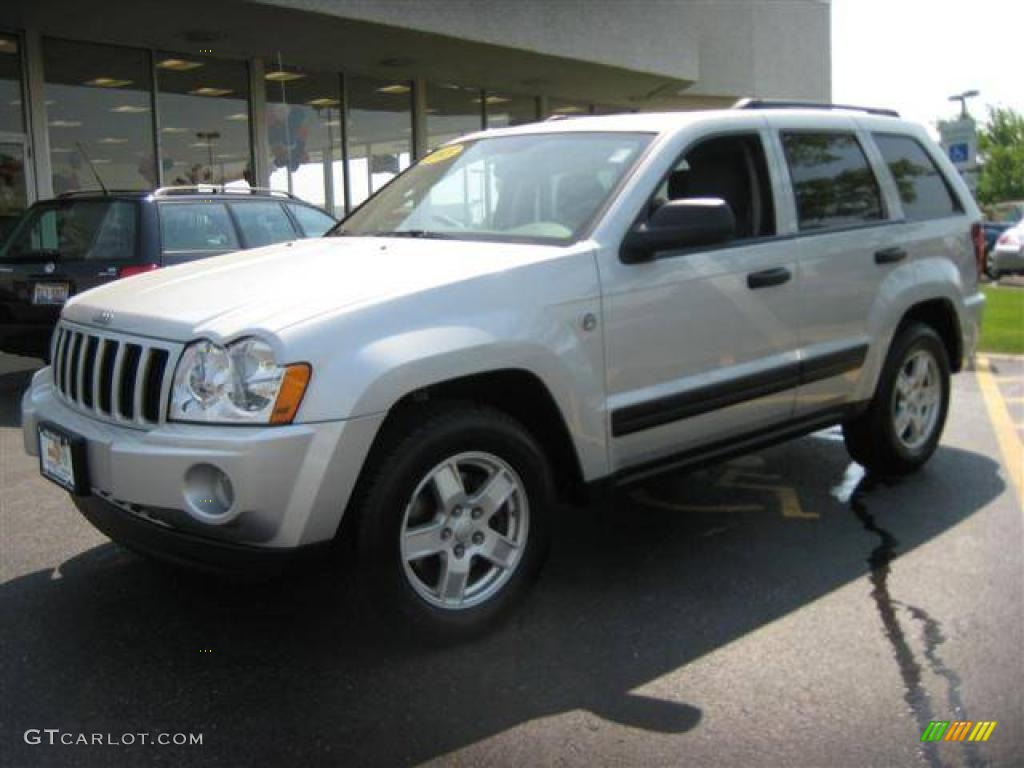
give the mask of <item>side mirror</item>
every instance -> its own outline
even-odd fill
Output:
[[[713,245],[727,242],[733,239],[736,233],[735,219],[730,206],[724,200],[717,198],[685,198],[668,201],[655,210],[647,222],[636,227],[627,234],[621,246],[620,257],[624,263],[637,263],[653,259],[659,251]]]

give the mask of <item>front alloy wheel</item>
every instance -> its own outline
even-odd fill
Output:
[[[518,566],[529,535],[530,508],[524,486],[514,469],[496,455],[480,451],[456,454],[435,466],[418,484],[405,510],[400,539],[400,546],[405,575],[413,589],[428,603],[442,609],[463,610],[485,602],[508,583]]]

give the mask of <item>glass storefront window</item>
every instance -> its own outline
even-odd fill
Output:
[[[350,206],[356,207],[410,164],[412,153],[412,137],[411,84],[407,82],[379,80],[361,77],[347,77],[346,82],[347,106],[347,170],[349,178]]]
[[[506,127],[532,123],[538,121],[538,107],[536,97],[493,92],[487,92],[484,97],[486,108],[487,129]]]
[[[97,174],[108,189],[141,189],[153,187],[157,182],[151,108],[151,82],[149,56],[145,51],[120,47],[47,39],[43,41],[44,93],[50,148],[53,190],[55,194],[78,189],[99,189]]]
[[[250,186],[252,179],[249,121],[250,114],[247,64],[243,62],[216,60],[191,55],[156,52],[156,63],[163,180],[164,185],[221,184],[228,186]]]
[[[24,131],[22,96],[22,78],[18,38],[8,35],[0,35],[0,132],[20,133]]]
[[[344,215],[344,173],[341,152],[341,106],[340,79],[337,74],[315,73],[281,67],[279,63],[268,61],[265,66],[266,119],[271,187],[289,192],[340,217]]]
[[[460,136],[482,130],[483,110],[481,105],[482,93],[479,89],[474,89],[448,84],[438,85],[427,83],[426,88],[426,113],[427,147],[428,151]]]

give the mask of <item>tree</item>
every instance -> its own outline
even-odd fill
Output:
[[[990,204],[1007,200],[1024,200],[1024,116],[1010,108],[990,107],[988,125],[978,134],[978,146],[982,161],[977,190],[978,200],[983,204]]]

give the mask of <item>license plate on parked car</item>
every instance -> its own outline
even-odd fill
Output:
[[[40,471],[43,476],[76,495],[86,495],[88,487],[86,468],[86,446],[83,438],[47,424],[40,424],[38,428],[40,463]]]
[[[69,293],[69,287],[67,283],[36,283],[33,290],[32,303],[36,305],[62,305],[67,301]]]

